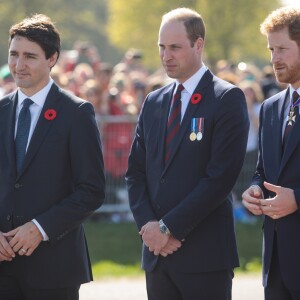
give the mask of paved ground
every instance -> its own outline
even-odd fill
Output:
[[[128,279],[106,280],[96,281],[82,286],[80,290],[80,300],[147,300],[146,294],[144,278],[140,278],[138,279]],[[253,275],[236,275],[236,276],[233,282],[233,300],[263,300],[263,289],[261,285],[261,279],[260,275],[255,276]]]

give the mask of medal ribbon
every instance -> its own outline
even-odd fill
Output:
[[[299,106],[300,102],[300,97],[293,103],[292,101],[291,107],[294,108],[297,106]]]
[[[200,129],[197,131],[203,133],[204,122],[204,118],[199,118],[197,119],[198,123],[198,128]]]
[[[192,118],[191,121],[191,132],[195,132],[196,134],[197,130],[197,123],[196,125],[197,118]]]

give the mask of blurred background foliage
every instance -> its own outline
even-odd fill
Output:
[[[11,25],[34,13],[43,13],[48,15],[56,24],[61,34],[62,40],[62,49],[67,50],[72,49],[76,40],[93,42],[99,51],[102,60],[114,64],[120,61],[127,48],[136,48],[142,50],[144,57],[144,63],[151,70],[157,69],[160,65],[157,47],[157,39],[161,16],[166,12],[177,7],[183,6],[195,9],[202,15],[206,24],[207,36],[206,41],[205,60],[207,65],[212,65],[220,59],[230,60],[234,63],[241,61],[250,61],[258,65],[263,65],[268,62],[269,56],[266,50],[266,41],[259,31],[259,25],[270,11],[281,6],[280,0],[224,0],[220,1],[204,0],[176,0],[168,1],[154,0],[150,1],[146,0],[53,0],[49,1],[33,0],[0,0],[0,65],[5,64],[7,59],[7,49],[8,31]]]

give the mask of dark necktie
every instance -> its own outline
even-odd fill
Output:
[[[165,162],[167,162],[174,148],[174,143],[176,139],[176,136],[180,128],[181,118],[181,93],[184,88],[182,84],[179,84],[175,93],[172,101],[170,113],[167,125],[167,132],[165,144]]]
[[[23,106],[19,114],[17,127],[16,140],[15,138],[16,159],[17,173],[19,173],[22,167],[26,151],[26,147],[27,145],[31,122],[31,116],[30,112],[29,107],[33,102],[31,99],[27,98],[23,101]]]
[[[299,105],[295,102],[299,99],[299,95],[296,90],[295,92],[294,90],[292,97],[292,104],[289,112],[288,119],[286,123],[286,125],[283,137],[283,149],[284,147],[293,127],[295,123],[298,118],[299,114]]]

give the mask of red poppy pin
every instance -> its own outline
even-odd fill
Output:
[[[194,104],[198,104],[201,100],[202,99],[202,95],[200,94],[193,94],[191,98],[191,103]]]
[[[45,111],[44,115],[45,119],[51,121],[55,119],[57,114],[55,110],[53,109],[49,109]]]

